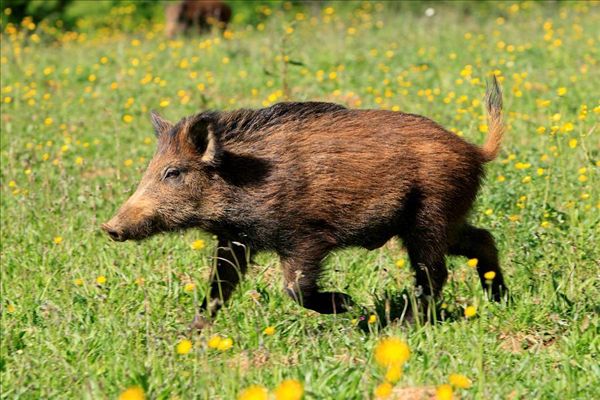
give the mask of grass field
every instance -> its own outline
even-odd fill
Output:
[[[382,397],[393,387],[390,398],[446,397],[450,373],[468,376],[472,385],[453,382],[454,398],[507,399],[590,399],[600,397],[599,337],[600,207],[599,175],[600,159],[600,8],[597,3],[500,3],[437,5],[431,17],[420,4],[331,3],[303,8],[286,3],[251,7],[252,19],[237,18],[225,33],[165,41],[162,22],[124,25],[135,15],[135,6],[118,7],[103,17],[114,22],[106,28],[93,27],[91,19],[80,21],[79,32],[60,33],[50,24],[3,25],[1,65],[1,264],[1,398],[116,398],[129,387],[123,398],[192,399],[264,398],[242,390],[257,384],[272,392],[286,378],[300,382],[306,399],[346,399]],[[330,256],[322,286],[351,294],[367,311],[325,317],[298,307],[283,292],[277,256],[261,253],[234,297],[209,330],[194,334],[187,330],[207,285],[216,240],[200,230],[159,236],[140,243],[113,243],[98,229],[134,189],[155,148],[148,110],[157,109],[172,121],[200,110],[266,106],[283,100],[325,100],[363,108],[384,108],[426,115],[473,142],[482,144],[486,129],[482,105],[486,77],[494,71],[501,78],[508,128],[501,158],[487,166],[487,179],[472,215],[473,222],[495,233],[513,304],[493,304],[485,300],[475,271],[461,258],[448,259],[451,275],[442,300],[448,318],[441,323],[410,326],[385,323],[385,314],[374,314],[389,299],[413,287],[410,266],[400,243],[391,243],[376,251],[348,249]],[[400,377],[391,377],[373,358],[378,341],[391,336],[404,340],[412,351]],[[464,309],[475,305],[475,316],[465,318]]]

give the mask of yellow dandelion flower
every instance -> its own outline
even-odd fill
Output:
[[[383,399],[387,398],[391,395],[393,387],[392,387],[391,383],[387,382],[383,382],[376,387],[374,391],[375,398],[379,399]]]
[[[374,324],[377,320],[377,316],[373,314],[369,316],[368,323],[370,324]]]
[[[200,240],[195,240],[195,241],[191,243],[191,248],[194,250],[200,250],[204,248],[205,247],[205,243],[204,240],[198,239]]]
[[[49,126],[53,124],[53,119],[50,117],[48,117],[44,119],[44,125]]]
[[[165,100],[160,101],[159,106],[163,108],[168,106],[170,103],[171,102],[167,99],[163,99]]]
[[[484,214],[488,216],[492,215],[494,211],[492,210],[494,209],[489,208],[485,210]]]
[[[180,341],[179,341],[176,346],[176,350],[177,354],[184,355],[188,354],[192,349],[193,345],[191,341],[188,339],[184,339]]]
[[[394,364],[396,365],[390,365],[387,370],[385,376],[386,381],[393,383],[399,381],[402,375],[402,366],[398,364]]]
[[[100,285],[104,285],[106,283],[107,279],[104,275],[101,275],[96,278],[96,283]]]
[[[268,400],[268,392],[266,388],[262,386],[258,385],[252,385],[242,391],[238,396],[238,400]]]
[[[549,100],[541,99],[537,99],[536,102],[537,106],[541,108],[550,106],[551,101]]]
[[[484,276],[485,279],[490,281],[494,279],[496,275],[497,274],[493,271],[489,271],[485,273]]]
[[[403,259],[398,259],[395,263],[396,267],[401,268],[403,268],[405,265],[406,261]]]
[[[457,388],[466,389],[470,388],[472,384],[472,382],[469,378],[464,375],[460,374],[450,374],[449,377],[449,383]]]
[[[543,228],[547,228],[551,226],[551,223],[549,221],[545,220],[546,221],[541,221],[543,222],[539,225]]]
[[[582,183],[586,182],[588,179],[589,178],[585,175],[581,175],[578,177],[578,181]]]
[[[274,335],[275,331],[275,328],[272,326],[268,326],[263,330],[263,334],[270,336]]]
[[[505,176],[501,175],[500,174],[497,178],[497,181],[500,182],[504,182],[506,180]]]
[[[333,7],[328,7],[323,10],[323,12],[324,14],[329,15],[333,15],[335,11]]]
[[[73,283],[77,286],[82,286],[84,284],[84,280],[80,278],[75,278],[77,279],[74,279]]]
[[[221,340],[220,340],[219,344],[216,348],[220,351],[226,351],[230,349],[233,345],[233,340],[230,338],[225,338]]]
[[[134,386],[128,388],[120,394],[118,400],[144,400],[145,398],[145,394],[143,389],[139,386]]]
[[[557,89],[557,95],[560,96],[564,96],[567,92],[567,88],[565,87],[561,87]]]
[[[81,156],[77,156],[79,157],[76,157],[75,162],[76,165],[82,165],[84,161],[84,160]]]
[[[183,288],[185,292],[193,292],[196,286],[194,283],[186,283]]]
[[[578,143],[577,139],[570,139],[568,143],[569,147],[573,149],[574,147],[575,149]]]
[[[447,384],[442,384],[436,388],[436,399],[439,400],[452,400],[453,398],[453,391],[451,385]]]
[[[384,367],[389,367],[393,365],[402,365],[410,358],[410,350],[406,342],[396,337],[388,337],[380,340],[375,349],[375,359],[378,364]]]
[[[222,59],[222,63],[225,64],[229,64],[230,60],[230,58],[228,57],[223,57]]]
[[[574,124],[570,122],[566,122],[560,129],[564,132],[570,132],[574,130]]]
[[[54,236],[53,242],[58,245],[62,243],[63,242],[63,238],[60,236],[56,236],[55,238]]]
[[[10,180],[12,181],[9,181],[8,186],[11,188],[15,188],[17,186],[15,181],[14,180]]]
[[[131,123],[133,121],[133,117],[131,115],[127,114],[124,114],[122,118],[125,123]]]
[[[219,346],[222,339],[219,335],[214,335],[208,340],[207,344],[209,348],[213,349],[217,349]]]
[[[11,303],[7,305],[6,310],[7,312],[12,314],[13,313],[16,311],[16,307]]]
[[[478,263],[478,259],[476,258],[472,258],[467,261],[467,265],[472,268],[473,268],[477,267]]]
[[[123,164],[124,164],[125,167],[129,167],[133,164],[133,160],[132,159],[128,159],[126,160],[125,160]]]
[[[280,383],[274,392],[275,398],[277,400],[299,400],[302,398],[304,391],[303,385],[300,381],[293,379],[286,379]]]
[[[470,318],[475,316],[477,312],[477,310],[476,306],[470,305],[472,306],[467,306],[464,311],[464,313],[465,317]]]

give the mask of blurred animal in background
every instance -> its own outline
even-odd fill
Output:
[[[222,31],[226,29],[227,25],[231,18],[232,10],[226,3],[217,0],[183,0],[172,4],[168,4],[165,10],[166,20],[166,34],[170,39],[180,33],[186,34],[192,32],[202,33],[207,32],[213,27],[219,27]]]

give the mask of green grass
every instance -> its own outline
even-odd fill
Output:
[[[125,388],[139,384],[150,398],[235,398],[242,389],[254,383],[273,389],[286,377],[302,381],[307,399],[370,398],[385,374],[371,357],[378,339],[391,335],[405,339],[413,351],[396,388],[435,386],[447,382],[449,373],[462,373],[474,381],[470,389],[456,391],[463,398],[589,399],[598,396],[600,227],[599,169],[600,9],[594,4],[565,2],[557,5],[545,3],[469,5],[470,15],[462,7],[440,6],[433,17],[426,18],[420,5],[400,9],[391,5],[332,3],[332,16],[317,8],[272,7],[262,26],[233,23],[231,41],[213,35],[164,41],[160,25],[144,25],[128,34],[113,28],[86,31],[85,36],[59,35],[61,42],[47,40],[50,28],[40,24],[34,37],[2,27],[1,210],[2,248],[0,377],[2,398],[116,398]],[[426,115],[479,144],[484,139],[482,100],[487,75],[495,69],[502,74],[508,130],[501,158],[487,166],[488,177],[472,215],[474,224],[491,229],[497,240],[506,277],[515,299],[512,304],[491,304],[483,298],[475,272],[460,258],[448,259],[451,275],[443,295],[452,318],[434,325],[380,327],[377,322],[361,330],[351,322],[357,315],[322,316],[300,308],[285,296],[276,255],[262,253],[235,295],[208,331],[192,335],[187,329],[205,290],[216,240],[199,231],[157,236],[141,243],[112,243],[98,230],[134,188],[154,150],[148,110],[157,109],[173,120],[200,110],[258,107],[287,99],[336,101],[353,107],[390,108]],[[347,249],[329,257],[323,287],[347,292],[371,313],[382,304],[382,299],[412,288],[411,268],[394,265],[407,255],[395,241],[376,251]],[[215,334],[233,338],[233,347],[226,351],[207,349],[207,339]],[[181,338],[190,338],[195,346],[188,355],[178,355],[174,348]],[[477,317],[465,320],[462,309],[476,303]],[[203,238],[208,246],[192,251],[190,243]],[[275,326],[274,336],[262,335],[266,326]],[[191,293],[183,289],[188,282],[197,284]],[[261,294],[257,306],[251,291]]]

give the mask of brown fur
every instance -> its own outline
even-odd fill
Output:
[[[306,307],[325,313],[342,312],[350,300],[345,294],[319,292],[317,284],[323,258],[334,249],[352,246],[376,249],[395,236],[403,240],[416,273],[417,293],[426,298],[439,294],[447,277],[444,255],[453,254],[479,258],[478,271],[485,288],[484,272],[497,272],[491,290],[494,299],[500,299],[505,287],[491,233],[467,224],[466,217],[476,197],[483,174],[483,164],[497,154],[502,129],[498,86],[494,82],[486,104],[491,112],[490,138],[482,149],[450,133],[434,122],[422,116],[381,110],[354,110],[330,103],[281,103],[265,109],[224,112],[206,112],[185,118],[174,126],[153,113],[153,121],[158,137],[158,149],[143,178],[139,189],[104,228],[116,240],[141,239],[161,231],[197,227],[217,235],[219,239],[219,260],[215,267],[211,292],[203,305],[212,313],[228,297],[246,268],[246,258],[241,255],[264,250],[274,250],[281,258],[287,293]],[[132,212],[144,204],[153,206],[147,213]],[[217,303],[210,301],[216,296],[220,297]],[[147,216],[141,221],[135,215]]]
[[[170,4],[165,8],[166,26],[166,33],[168,37],[172,37],[179,33],[187,33],[194,28],[199,34],[209,30],[211,26],[215,26],[223,30],[225,30],[231,18],[232,12],[231,7],[219,0],[183,0],[174,4]]]

